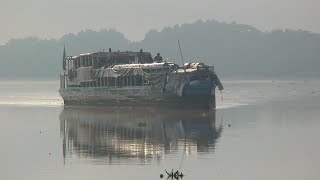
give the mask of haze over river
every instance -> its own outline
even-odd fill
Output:
[[[185,175],[182,179],[191,180],[195,179],[238,180],[300,180],[304,179],[313,180],[320,180],[320,81],[305,80],[301,81],[222,81],[225,90],[221,93],[217,90],[217,110],[211,111],[156,108],[123,108],[63,107],[63,102],[58,93],[59,81],[34,81],[0,80],[0,113],[1,117],[0,136],[0,179],[7,180],[54,180],[59,179],[63,180],[112,179],[118,180],[135,179],[143,180],[160,179],[160,174],[167,176],[165,171],[178,170]]]

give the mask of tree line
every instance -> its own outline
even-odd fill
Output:
[[[133,42],[129,40],[121,33],[114,30],[105,30],[95,31],[89,30],[83,31],[77,34],[67,34],[59,39],[44,40],[33,37],[21,39],[12,39],[4,45],[0,45],[0,74],[2,78],[39,77],[56,78],[62,70],[62,56],[64,44],[66,48],[67,55],[76,55],[87,52],[106,51],[110,48],[115,51],[119,50],[124,51],[139,51],[140,49],[151,52],[154,56],[159,51],[165,60],[173,61],[181,65],[181,59],[177,42],[178,39],[181,45],[184,58],[186,62],[198,61],[214,65],[216,70],[221,77],[254,78],[275,78],[279,77],[290,78],[306,78],[311,77],[315,78],[320,77],[320,34],[299,30],[276,30],[268,32],[263,32],[251,26],[234,23],[225,23],[212,20],[208,21],[202,21],[200,20],[193,23],[178,25],[164,28],[160,31],[154,30],[150,30],[142,41],[138,42]]]

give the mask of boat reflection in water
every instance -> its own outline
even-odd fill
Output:
[[[81,159],[102,160],[108,164],[137,159],[139,163],[144,163],[152,161],[154,159],[159,160],[171,154],[178,154],[182,153],[186,155],[190,154],[209,153],[213,152],[216,140],[220,137],[222,130],[222,126],[216,127],[215,118],[215,111],[201,110],[177,110],[149,108],[120,108],[72,107],[65,107],[60,116],[61,135],[63,140],[63,151],[64,159],[73,158]]]

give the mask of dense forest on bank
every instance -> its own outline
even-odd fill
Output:
[[[320,34],[299,30],[276,30],[269,32],[263,32],[251,26],[242,24],[217,22],[213,21],[199,21],[189,24],[176,25],[172,27],[166,27],[160,31],[150,30],[142,41],[138,42],[133,42],[129,40],[121,33],[114,30],[107,30],[95,31],[89,30],[83,31],[77,34],[67,34],[59,39],[44,40],[33,37],[22,39],[12,39],[4,45],[0,45],[0,71],[1,79],[10,78],[30,78],[34,77],[51,78],[57,78],[62,66],[62,52],[65,44],[67,55],[76,55],[80,53],[108,50],[108,49],[126,51],[126,50],[137,51],[142,48],[145,51],[150,51],[154,55],[159,51],[164,59],[169,59],[181,64],[181,60],[177,41],[179,38],[181,44],[183,55],[186,62],[191,61],[199,61],[215,65],[217,71],[221,77],[230,77],[247,79],[264,78],[320,78]]]

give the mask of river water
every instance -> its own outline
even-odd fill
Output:
[[[36,81],[0,80],[0,113],[1,117],[0,136],[0,178],[5,180],[16,179],[36,180],[45,179],[77,180],[98,179],[113,179],[117,180],[134,179],[160,179],[161,173],[164,179],[168,178],[166,172],[177,171],[184,173],[183,179],[220,179],[257,180],[282,179],[292,180],[311,179],[320,180],[320,81],[224,81],[225,90],[221,93],[217,91],[217,110],[211,111],[156,108],[112,108],[74,107],[64,108],[58,90],[59,83],[55,81]]]

